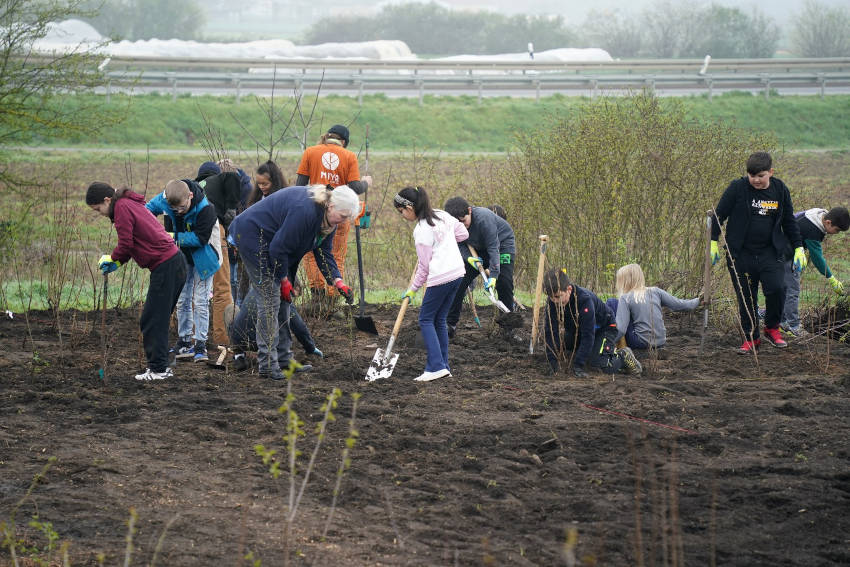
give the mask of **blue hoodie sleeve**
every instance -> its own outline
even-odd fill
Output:
[[[343,279],[333,254],[333,241],[337,231],[335,230],[324,239],[319,246],[313,249],[313,253],[317,266],[329,285],[333,285],[334,280],[337,278]]]
[[[151,199],[145,206],[150,212],[156,216],[166,213],[167,204],[164,195],[164,191]]]
[[[595,307],[592,301],[584,299],[578,306],[578,324],[579,344],[575,354],[574,363],[574,367],[583,369],[591,354],[595,337],[595,328],[596,314]]]
[[[188,231],[176,233],[177,244],[182,248],[199,248],[208,244],[217,218],[214,207],[205,200],[203,201],[205,205],[200,208],[195,219],[195,224]]]

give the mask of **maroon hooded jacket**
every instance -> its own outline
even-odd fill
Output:
[[[144,196],[127,189],[122,196],[116,195],[113,212],[113,220],[118,236],[118,243],[111,255],[112,259],[125,264],[131,257],[140,267],[152,270],[178,253],[179,249],[158,220],[145,206]]]

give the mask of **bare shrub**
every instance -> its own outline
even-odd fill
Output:
[[[579,284],[600,291],[613,289],[613,274],[618,266],[634,261],[643,265],[649,281],[665,281],[673,291],[694,294],[700,289],[702,276],[704,211],[713,207],[728,182],[742,169],[747,155],[755,149],[770,149],[776,144],[770,135],[743,133],[724,123],[700,123],[688,117],[679,101],[661,101],[647,92],[622,99],[605,99],[588,104],[579,115],[557,119],[548,131],[519,135],[519,152],[511,156],[488,185],[496,189],[495,197],[510,213],[518,248],[518,266],[525,275],[532,272],[539,234],[550,235],[549,259],[556,265],[564,266]]]

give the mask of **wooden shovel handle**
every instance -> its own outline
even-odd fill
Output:
[[[535,290],[535,295],[533,309],[533,319],[529,352],[533,354],[538,331],[539,319],[539,312],[541,300],[543,279],[545,264],[545,256],[548,243],[548,235],[540,235],[539,238],[540,243],[539,248],[539,258]]]
[[[467,288],[467,293],[471,311],[475,319],[478,319],[477,309],[475,303],[473,293],[471,288]]]
[[[477,251],[469,244],[467,244],[467,247],[470,253],[473,257],[479,257]],[[489,276],[489,271],[484,268],[482,264],[479,269],[479,273],[486,277]]]
[[[410,297],[405,297],[402,303],[391,334],[392,340],[398,335],[403,319],[410,301]],[[414,268],[414,271],[410,279],[409,287],[413,283],[416,273],[416,268]]]

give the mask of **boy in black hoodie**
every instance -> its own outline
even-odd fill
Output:
[[[562,350],[573,351],[573,374],[580,378],[588,377],[586,365],[598,368],[607,374],[614,374],[622,370],[629,374],[641,374],[642,367],[629,347],[615,349],[617,330],[615,315],[600,298],[590,291],[573,284],[567,276],[565,269],[551,269],[544,275],[543,288],[548,297],[544,325],[547,360],[553,373],[558,373]],[[560,334],[562,324],[564,332],[563,342]]]
[[[711,249],[712,265],[720,259],[718,240],[721,233],[721,225],[726,222],[725,244],[728,267],[738,302],[741,325],[744,333],[744,342],[736,351],[740,354],[749,354],[760,346],[757,305],[758,287],[760,282],[766,303],[764,335],[769,342],[779,348],[788,347],[779,330],[785,300],[784,263],[789,241],[794,252],[792,262],[794,270],[801,271],[807,263],[799,228],[795,220],[790,192],[783,182],[773,176],[772,159],[768,152],[756,152],[750,155],[746,163],[747,175],[732,181],[723,194],[712,217]]]

